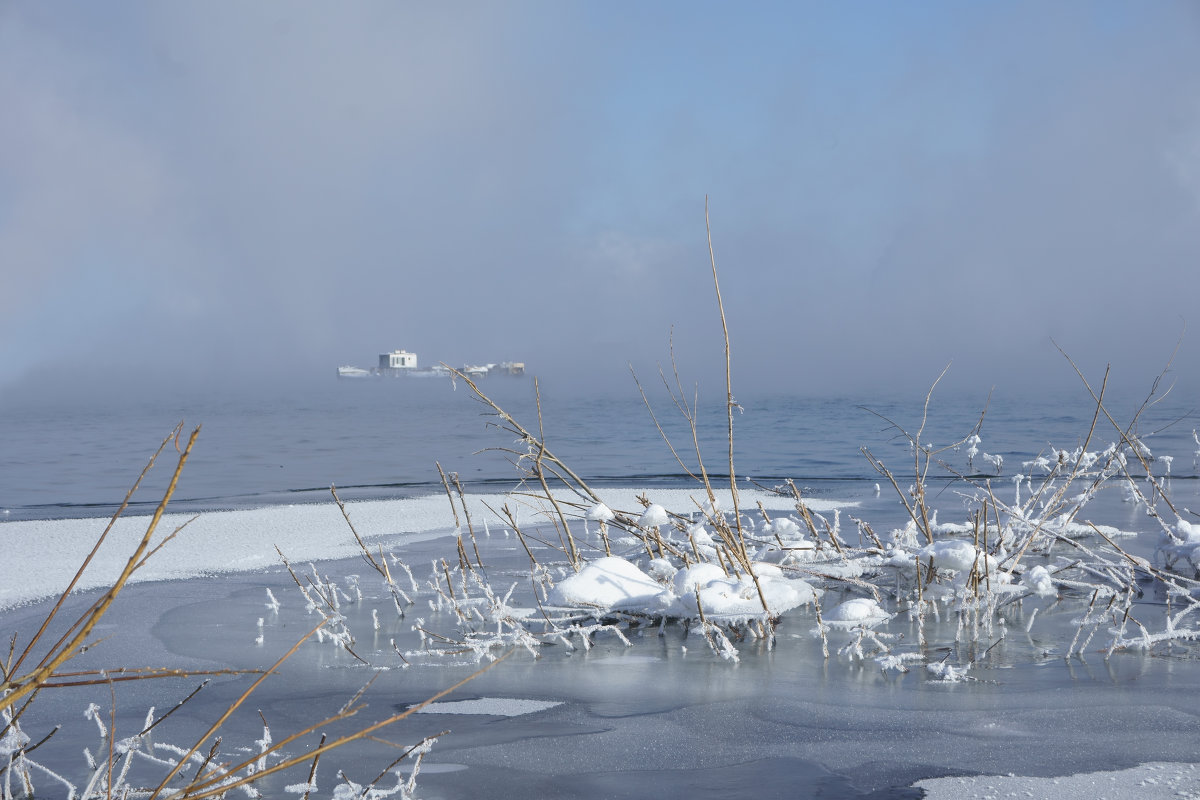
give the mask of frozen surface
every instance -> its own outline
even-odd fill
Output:
[[[552,701],[488,697],[470,700],[447,701],[432,703],[420,709],[418,713],[435,714],[486,715],[491,716],[514,717],[534,713],[561,705],[562,701]]]
[[[630,634],[631,647],[601,635],[591,650],[545,647],[536,659],[520,650],[431,709],[387,729],[387,740],[410,743],[448,728],[429,756],[418,783],[423,799],[477,796],[484,785],[490,798],[548,796],[585,799],[643,794],[738,798],[752,786],[756,797],[917,797],[913,782],[934,776],[1014,772],[1048,779],[989,793],[996,780],[977,778],[974,784],[930,784],[935,797],[998,796],[1054,797],[1145,796],[1138,782],[1150,778],[1165,783],[1173,773],[1165,769],[1117,784],[1100,775],[1110,794],[1061,793],[1050,778],[1130,767],[1142,762],[1191,761],[1200,750],[1200,673],[1195,664],[1133,655],[1069,663],[1053,657],[1030,664],[978,669],[975,684],[938,684],[915,672],[900,675],[838,657],[824,661],[804,621],[783,622],[775,650],[743,644],[740,664],[728,665],[676,626]],[[138,663],[247,668],[267,666],[312,624],[287,573],[274,568],[262,574],[131,586],[92,661],[136,658]],[[384,619],[381,631],[373,631],[369,609],[383,607],[381,593],[362,578],[365,602],[341,607],[358,638],[356,651],[376,666],[367,668],[328,642],[306,644],[253,698],[279,736],[320,714],[332,713],[373,676],[364,723],[421,701],[479,667],[456,659],[403,668],[389,642],[410,642],[416,614],[433,631],[453,626],[451,615],[414,607],[406,620]],[[88,703],[110,704],[107,687],[44,694],[38,720],[67,725],[40,753],[59,768],[80,764],[82,746],[96,747],[94,733],[80,716]],[[118,729],[137,724],[150,703],[167,708],[193,687],[159,683],[117,687]],[[361,781],[395,758],[386,748],[369,745],[325,758],[331,769],[318,782],[329,797],[334,766]],[[249,679],[219,679],[173,719],[194,731],[243,688]],[[251,743],[262,733],[257,714],[251,712],[225,736],[229,743]],[[318,563],[319,573],[333,577],[362,572],[361,560]],[[496,564],[505,539],[492,535],[486,557]],[[35,606],[9,612],[13,622],[36,619]],[[412,550],[413,560],[437,552],[435,541]],[[266,587],[281,601],[279,611],[266,610]]]
[[[1186,797],[1196,792],[1192,763],[1200,749],[1200,662],[1185,648],[1165,657],[1132,652],[1064,658],[1046,644],[1053,625],[1071,625],[1072,611],[1055,616],[1052,598],[1044,598],[1031,633],[1016,610],[1003,642],[945,662],[968,673],[970,681],[946,682],[920,668],[902,672],[836,653],[852,632],[835,628],[828,660],[813,633],[816,610],[804,606],[782,618],[774,648],[749,638],[737,642],[741,660],[732,665],[710,650],[699,630],[678,624],[625,627],[624,637],[598,630],[585,648],[579,638],[511,652],[507,659],[434,706],[387,729],[385,740],[409,745],[444,730],[418,777],[418,795],[428,800],[485,795],[496,798],[557,797],[584,800],[615,796],[774,797],[1004,797]],[[212,514],[212,541],[198,519],[164,550],[160,578],[201,574],[199,579],[147,581],[129,588],[95,634],[103,641],[80,659],[79,668],[121,665],[250,669],[267,667],[316,622],[273,549],[277,542],[306,580],[336,582],[343,598],[339,611],[366,666],[330,640],[308,642],[258,692],[223,737],[228,748],[249,747],[262,735],[261,711],[277,739],[338,709],[373,677],[359,722],[370,722],[420,703],[486,664],[451,646],[434,658],[414,627],[451,637],[462,623],[431,589],[442,572],[441,558],[457,563],[445,497],[347,504],[358,531],[412,568],[414,603],[398,616],[381,581],[362,561],[334,504]],[[42,693],[24,724],[37,739],[58,723],[64,726],[36,755],[54,769],[74,776],[83,765],[82,748],[96,748],[95,727],[81,716],[90,702],[115,711],[117,731],[131,732],[152,705],[161,713],[190,692],[199,680],[88,687]],[[47,606],[29,602],[49,585],[44,545],[16,534],[49,530],[60,549],[78,548],[48,561],[73,564],[104,523],[94,520],[0,525],[20,560],[0,565],[18,588],[4,613],[5,628],[27,638]],[[517,537],[492,521],[484,531],[482,510],[474,523],[488,578],[500,595],[515,584],[509,611],[542,613],[530,599],[527,556]],[[160,739],[185,744],[247,687],[250,676],[221,676],[162,726]],[[392,747],[373,740],[325,757],[313,798],[332,796],[339,769],[361,784],[397,757]],[[710,569],[683,570],[658,583],[653,564],[632,582],[679,595],[716,588],[727,578]],[[847,592],[827,591],[821,602],[828,617],[854,626],[892,612]],[[603,493],[607,505],[636,519],[642,510],[632,491]],[[678,514],[694,493],[651,490],[651,497]],[[899,615],[888,623],[911,643],[917,630]],[[264,787],[265,796],[284,796],[281,787],[305,778],[293,775]],[[1115,504],[1124,528],[1138,528],[1133,512]],[[574,572],[554,564],[557,587],[568,586]],[[595,557],[597,522],[591,522],[591,539],[579,539]],[[119,566],[121,548],[110,542],[109,569]],[[550,540],[554,529],[544,524],[530,532]],[[966,562],[967,552],[929,553]],[[1025,783],[981,775],[1028,775]],[[763,498],[767,508],[790,506],[786,500]],[[936,639],[939,623],[928,620],[926,634]],[[75,608],[91,599],[83,593],[68,603]],[[527,519],[543,521],[536,509],[526,508]],[[764,564],[763,581],[776,578]]]
[[[927,800],[981,800],[1006,797],[1045,798],[1049,800],[1097,800],[1131,798],[1142,800],[1175,800],[1200,797],[1200,773],[1195,764],[1152,763],[1125,770],[1092,773],[1054,778],[1035,778],[1015,776],[986,776],[930,779],[919,782],[915,785],[924,790]]]

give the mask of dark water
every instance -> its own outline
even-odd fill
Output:
[[[346,498],[386,498],[441,490],[436,464],[459,474],[467,487],[510,486],[516,477],[509,455],[494,448],[513,448],[514,435],[493,426],[500,421],[463,386],[435,380],[330,381],[301,392],[193,395],[121,402],[90,401],[85,394],[36,403],[0,400],[0,506],[8,520],[106,515],[118,503],[159,443],[179,421],[204,427],[174,500],[176,510],[207,510],[326,500],[333,483]],[[911,474],[911,453],[893,422],[915,435],[921,427],[923,396],[892,397],[883,389],[875,396],[816,399],[790,396],[741,396],[734,420],[736,474],[770,485],[789,477],[819,493],[826,481],[880,481],[859,449],[865,446],[897,472]],[[675,459],[634,387],[607,397],[583,395],[566,387],[542,386],[541,421],[548,447],[584,477],[597,483],[679,484],[698,468],[690,430],[661,386],[646,385],[657,417],[685,464]],[[1069,397],[1014,397],[984,392],[972,397],[933,397],[922,441],[940,448],[968,436],[985,409],[980,450],[1003,457],[1005,477],[1046,447],[1073,448],[1087,437],[1096,408],[1083,392]],[[1197,476],[1192,398],[1172,397],[1144,413],[1136,428],[1156,455],[1173,455],[1172,474],[1181,479]],[[728,457],[723,393],[714,388],[701,402],[697,418],[701,452],[710,475],[727,476]],[[532,379],[494,379],[483,386],[522,425],[536,432],[539,423]],[[174,456],[170,452],[134,500],[152,506],[165,484]],[[992,466],[979,460],[968,465],[964,448],[944,455],[960,472],[991,472]],[[1089,447],[1096,450],[1119,438],[1114,426],[1102,416]],[[1110,413],[1127,426],[1141,398],[1110,402]]]

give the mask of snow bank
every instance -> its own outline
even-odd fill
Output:
[[[328,503],[202,513],[193,520],[190,514],[165,514],[156,532],[155,543],[187,521],[187,526],[134,576],[136,581],[172,580],[223,573],[260,571],[280,565],[276,545],[293,561],[336,559],[355,556],[359,550],[336,504]],[[107,524],[105,518],[0,522],[0,609],[61,594]],[[444,493],[408,499],[351,502],[345,504],[356,529],[367,540],[398,536],[400,544],[453,535],[452,517]],[[150,516],[131,516],[120,519],[78,586],[85,590],[112,585],[147,527]],[[707,502],[703,490],[624,488],[604,489],[604,500],[608,507],[640,515],[639,494],[648,493],[657,503],[679,514],[698,513],[696,502]],[[496,521],[486,506],[498,508],[507,503],[521,525],[543,522],[542,507],[518,496],[495,494],[467,494],[468,507],[475,519]],[[792,509],[793,500],[753,490],[739,492],[747,509],[761,501],[767,509]],[[854,504],[815,500],[806,501],[814,511],[823,511]],[[717,499],[730,505],[728,489]],[[579,499],[563,494],[560,499]]]
[[[276,545],[293,561],[347,558],[360,552],[337,506],[331,503],[203,513],[199,515],[165,514],[156,531],[155,543],[186,522],[187,526],[134,576],[136,581],[171,580],[221,573],[261,571],[280,564]],[[109,521],[95,518],[0,523],[0,609],[61,593]],[[450,534],[449,509],[444,494],[417,498],[346,503],[347,510],[357,530],[367,540],[396,535],[406,541],[419,541]],[[129,516],[119,520],[79,584],[81,590],[106,586],[115,580],[146,529],[150,516]],[[469,498],[480,514],[487,513],[482,503],[502,503],[502,495],[480,495]],[[518,510],[519,520],[533,517]]]

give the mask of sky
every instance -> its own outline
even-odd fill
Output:
[[[674,355],[684,380],[723,390],[723,342],[706,236],[705,202],[730,334],[735,390],[833,395],[926,388],[949,363],[955,386],[1035,391],[1078,381],[1055,342],[1095,381],[1111,363],[1114,382],[1144,388],[1180,345],[1171,372],[1184,388],[1200,381],[1200,5],[1168,2],[685,3],[72,3],[0,2],[0,395],[64,391],[81,379],[96,390],[142,392],[161,386],[297,386],[334,380],[336,365],[374,366],[380,352],[408,348],[426,365],[522,361],[545,384],[628,393],[630,363],[644,376]]]

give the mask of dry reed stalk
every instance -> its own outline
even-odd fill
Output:
[[[1103,400],[1111,368],[1106,367],[1099,395],[1092,391],[1091,386],[1080,376],[1096,404],[1096,409],[1084,443],[1079,449],[1079,454],[1062,483],[1043,505],[1044,510],[1038,523],[1019,549],[1009,556],[1008,573],[1012,573],[1028,549],[1038,537],[1046,520],[1059,513],[1063,507],[1068,492],[1083,471],[1083,461],[1087,447],[1093,437],[1101,413],[1107,414]],[[1031,509],[1039,502],[1044,491],[1049,484],[1051,476],[1048,475],[1039,489],[1033,492],[1026,502],[1027,507]],[[1108,463],[1105,468],[1099,471],[1090,488],[1094,491],[1105,479]],[[995,509],[1002,506],[992,493],[989,494]],[[1014,509],[1003,506],[1006,511],[1012,514]],[[1110,456],[1109,463],[1116,456]],[[1068,355],[1067,360],[1074,365]]]
[[[692,478],[701,482],[707,494],[712,513],[702,509],[718,536],[724,541],[729,553],[753,579],[765,612],[769,609],[751,562],[741,521],[740,505],[733,459],[733,409],[740,408],[733,399],[729,335],[715,262],[708,211],[708,197],[705,201],[705,219],[708,245],[714,284],[723,331],[726,373],[728,460],[730,487],[733,510],[733,525],[715,511],[716,500],[699,444],[697,424],[698,392],[691,406],[688,405],[679,375],[673,347],[673,332],[670,338],[670,355],[675,384],[673,389],[660,365],[659,375],[673,403],[687,422],[690,430],[700,472],[699,477],[685,464],[659,422],[635,372],[630,368],[636,385],[657,429],[681,468]],[[648,551],[649,543],[645,542]]]
[[[353,524],[346,508],[337,493],[336,486],[331,485],[330,490],[333,497],[354,537],[367,564],[373,568],[389,585],[393,582],[385,559],[376,560]]]
[[[438,471],[439,475],[450,505],[455,524],[456,529],[462,526],[458,513],[457,507],[454,501],[446,474],[438,461],[435,461],[435,465]]]
[[[158,669],[152,668],[64,672],[61,666],[89,647],[89,637],[134,573],[193,520],[189,520],[155,544],[151,542],[201,429],[196,427],[182,450],[179,445],[182,422],[158,448],[30,642],[18,654],[15,635],[11,638],[8,656],[0,667],[0,709],[8,717],[1,735],[14,725],[41,689],[108,684],[112,701],[107,732],[108,758],[92,780],[104,780],[105,797],[113,797],[114,779],[121,785],[130,762],[126,760],[120,775],[115,775],[115,684],[124,681],[202,675],[259,674],[248,690],[235,700],[153,790],[144,794],[153,799],[168,791],[171,798],[199,798],[222,795],[312,758],[309,781],[313,780],[320,755],[404,718],[484,672],[505,656],[420,704],[353,733],[328,742],[324,734],[315,752],[287,759],[271,767],[259,770],[267,758],[321,727],[354,715],[360,708],[347,706],[338,713],[290,736],[235,766],[216,763],[220,738],[215,739],[202,759],[197,755],[207,739],[215,734],[259,685],[326,623],[325,619],[301,639],[267,671]],[[97,601],[84,611],[33,668],[22,674],[21,668],[42,639],[129,502],[133,494],[166,445],[173,440],[180,457],[168,485],[144,532],[117,579]],[[386,561],[375,561],[359,536],[334,489],[330,487],[368,563],[390,581]],[[142,738],[198,694],[207,680],[156,721],[147,716],[147,724],[134,738]],[[201,760],[193,776],[181,790],[167,790],[167,785],[195,760]],[[53,735],[53,731],[41,740],[21,750],[24,755],[35,750]],[[289,563],[289,571],[303,592],[304,588]]]
[[[727,418],[728,460],[729,477],[734,525],[720,532],[736,547],[740,562],[753,581],[765,614],[770,615],[770,609],[758,577],[753,567],[747,548],[741,520],[739,495],[737,487],[734,463],[734,444],[733,421],[735,408],[740,409],[733,396],[732,387],[731,352],[728,326],[719,284],[718,274],[712,240],[708,196],[705,196],[705,215],[706,235],[714,286],[723,333],[727,400],[726,404]]]
[[[581,566],[580,559],[573,536],[561,507],[548,486],[542,464],[547,452],[545,444],[539,382],[535,376],[534,384],[535,390],[535,398],[538,421],[538,433],[537,454],[534,459],[534,473],[541,485],[546,498],[554,507],[563,527],[570,550],[569,558],[572,569],[578,572]]]
[[[804,504],[799,490],[792,479],[788,478],[786,482],[795,501],[795,508],[811,534],[815,542],[819,545],[819,535],[810,511],[805,503]]]
[[[119,668],[110,670],[92,670],[73,672],[56,672],[53,679],[44,682],[40,688],[47,689],[102,685],[112,683],[168,678],[227,676],[249,674],[258,674],[259,670],[237,670],[233,669],[211,670],[188,670],[176,668]]]
[[[116,581],[74,624],[71,629],[45,654],[35,669],[23,676],[14,675],[60,609],[66,598],[128,502],[128,496],[69,585],[37,633],[0,686],[0,711],[10,708],[19,700],[39,690],[54,674],[56,670],[77,654],[130,578],[141,564],[155,531],[176,488],[181,473],[200,430],[199,426],[193,430],[179,459],[163,497],[156,507],[146,530]],[[155,458],[172,438],[168,437],[156,453]],[[182,427],[182,423],[175,430],[175,438]],[[145,469],[135,485],[139,484],[145,473]],[[153,463],[153,457],[147,471]]]
[[[395,582],[391,575],[387,560],[383,553],[382,547],[379,548],[379,555],[378,559],[372,554],[350,519],[348,512],[336,491],[336,487],[331,485],[331,493],[350,529],[359,547],[365,562],[378,574],[382,577],[391,596],[398,615],[403,617],[404,613],[400,603],[402,598],[407,604],[412,605],[413,601]]]
[[[611,557],[612,555],[611,547],[607,530],[607,521],[603,520],[599,520],[599,531],[606,557]]]
[[[209,682],[206,680],[163,715],[147,726],[138,734],[139,737],[146,735],[196,696]]]
[[[108,744],[108,750],[106,762],[106,796],[107,800],[111,800],[112,796],[112,781],[113,765],[115,753],[116,725],[115,715],[116,711],[116,701],[115,692],[111,683],[109,685],[111,705],[110,706],[110,714]]]
[[[15,650],[16,634],[10,641],[10,649],[8,661],[4,671],[4,683],[0,685],[0,695],[10,688],[12,677],[40,640],[59,613],[68,596],[73,590],[119,518],[124,512],[143,479],[156,462],[158,457],[169,442],[177,438],[183,423],[180,423],[159,446],[126,494],[122,502],[62,593],[54,606],[43,620],[39,629],[14,663],[12,658]],[[54,652],[62,641],[62,640],[49,650]],[[80,625],[78,620],[71,630]],[[8,706],[0,704],[0,710]]]
[[[452,373],[466,382],[478,399],[490,407],[506,424],[497,426],[518,436],[527,448],[523,454],[509,448],[494,448],[516,457],[515,465],[519,467],[523,460],[532,459],[533,467],[524,469],[527,473],[538,480],[543,492],[539,497],[552,503],[563,526],[566,538],[563,542],[563,549],[573,569],[579,571],[581,560],[576,543],[558,499],[550,489],[547,474],[551,475],[568,489],[581,497],[587,497],[595,503],[600,502],[598,495],[575,473],[546,447],[540,398],[540,385],[535,377],[535,396],[538,419],[538,435],[535,436],[522,426],[497,403],[489,397],[465,374],[453,368],[447,367]]]
[[[924,603],[923,590],[924,586],[921,573],[921,563],[919,555],[915,555],[914,558],[916,570],[916,580],[918,596],[918,603]]]
[[[1158,399],[1153,399],[1162,381],[1169,371],[1182,345],[1182,334],[1163,368],[1153,381],[1148,394],[1127,427],[1123,429],[1104,408],[1103,413],[1121,437],[1123,443],[1127,445],[1145,469],[1148,477],[1152,477],[1150,467],[1139,447],[1137,447],[1131,437],[1133,429],[1144,411],[1165,399],[1173,387],[1169,387]],[[1100,399],[1092,389],[1082,372],[1064,349],[1055,342],[1055,346],[1076,372],[1093,398],[1100,406]],[[1164,498],[1173,512],[1178,513],[1168,498]]]
[[[630,373],[656,428],[681,469],[692,479],[702,483],[705,487],[709,488],[707,475],[704,471],[703,460],[700,461],[700,467],[703,477],[696,476],[679,455],[669,437],[663,429],[643,388],[632,365],[628,364]],[[693,437],[699,452],[698,441],[696,440],[695,419],[685,405],[681,407],[677,400],[676,405],[680,408],[681,412],[693,427]],[[660,368],[660,374],[673,400],[675,396]],[[672,344],[672,363],[674,363],[673,348]]]
[[[822,618],[820,601],[819,598],[814,598],[814,607],[817,624],[817,628],[821,638],[823,659],[828,660],[830,656],[828,646],[827,630]]]
[[[857,525],[861,531],[865,532],[877,548],[881,551],[885,549],[882,542],[875,533],[870,525],[866,521],[856,517],[850,516],[849,519]]]
[[[155,800],[161,793],[165,787],[183,768],[188,761],[200,748],[207,739],[215,733],[262,682],[298,650],[300,646],[327,623],[323,620],[299,640],[279,659],[254,682],[242,695],[229,705],[216,722],[211,725],[208,729],[160,783],[150,796],[149,800]]]
[[[1155,379],[1147,396],[1126,427],[1122,428],[1111,415],[1103,404],[1103,385],[1099,396],[1094,391],[1074,361],[1059,347],[1060,351],[1072,366],[1097,404],[1098,412],[1102,412],[1117,432],[1122,442],[1134,455],[1146,471],[1146,478],[1156,490],[1171,511],[1179,518],[1180,513],[1155,477],[1142,451],[1140,438],[1133,435],[1133,430],[1144,411],[1162,401],[1169,394],[1170,389],[1156,400],[1152,400],[1162,380],[1168,372],[1182,342],[1181,339],[1163,369]],[[1125,473],[1132,487],[1147,507],[1152,517],[1158,518],[1153,505],[1141,493],[1126,468]],[[1168,536],[1175,538],[1174,532],[1159,520]],[[1106,368],[1105,379],[1109,372]]]
[[[477,565],[482,569],[485,568],[480,557],[478,546],[469,509],[465,497],[465,492],[457,472],[451,474],[455,488],[467,522],[468,530],[472,543]]]
[[[724,548],[718,545],[714,549],[719,565],[727,577],[731,577],[731,569],[726,563],[724,556],[723,557]]]
[[[458,611],[458,601],[453,587],[448,565],[445,559],[443,557],[441,564],[443,572],[449,592],[450,598],[453,602],[456,612]],[[460,616],[463,616],[461,612],[458,612]]]
[[[921,525],[921,521],[913,504],[909,503],[906,494],[900,487],[892,472],[871,452],[869,448],[864,446],[860,450],[873,468],[887,479],[903,503],[908,514],[913,523],[925,536],[928,544],[933,542],[932,534]]]
[[[383,769],[376,778],[365,787],[369,792],[397,765],[405,758],[418,749],[450,733],[449,729],[426,737],[419,742],[406,748],[397,758]],[[371,736],[369,739],[395,747],[403,747],[377,737]]]
[[[708,248],[714,285],[722,327],[724,343],[726,385],[727,395],[727,426],[729,478],[735,524],[740,535],[741,532],[739,498],[734,467],[734,451],[733,416],[735,408],[740,408],[734,399],[732,388],[731,357],[729,334],[719,283],[709,217],[708,196],[705,196],[705,222]]]
[[[949,369],[948,364],[935,380],[926,394],[923,406],[921,424],[914,442],[914,473],[917,477],[916,483],[917,501],[922,513],[923,527],[932,542],[932,532],[930,528],[928,503],[926,502],[925,485],[931,465],[931,454],[927,453],[921,445],[921,441],[928,419],[928,409],[934,391],[937,385]],[[921,469],[920,454],[925,454],[924,470]]]
[[[540,566],[537,560],[525,540],[510,508],[505,504],[502,508],[502,512],[507,519],[511,528],[513,529],[531,561],[531,571]],[[496,514],[495,510],[489,507],[493,514]]]
[[[844,556],[842,545],[835,530],[831,527],[826,519],[822,517],[826,534],[838,555],[840,556]]]
[[[490,424],[508,431],[517,436],[529,449],[539,449],[540,461],[550,463],[567,475],[569,482],[555,471],[555,475],[561,480],[566,487],[582,497],[588,498],[594,502],[600,502],[600,498],[568,465],[553,454],[538,437],[534,436],[497,403],[485,394],[471,378],[458,370],[443,364],[458,378],[462,379],[471,389],[479,400],[492,409],[494,414],[504,421],[505,425]],[[516,456],[519,460],[529,457],[529,452],[521,453],[509,448],[486,448],[495,449]]]
[[[1063,508],[1067,492],[1081,473],[1088,446],[1094,435],[1100,416],[1104,416],[1118,433],[1121,442],[1136,458],[1146,471],[1146,477],[1155,489],[1155,495],[1161,497],[1169,509],[1178,517],[1179,513],[1162,486],[1154,476],[1139,446],[1141,440],[1132,433],[1145,410],[1160,402],[1167,395],[1154,399],[1159,387],[1178,351],[1178,344],[1163,369],[1155,379],[1147,396],[1126,427],[1119,425],[1109,412],[1104,401],[1110,369],[1106,367],[1099,391],[1093,388],[1078,366],[1062,347],[1054,343],[1081,380],[1096,406],[1086,439],[1062,484],[1045,504],[1054,513]],[[1153,517],[1167,536],[1174,539],[1176,534],[1161,518],[1150,499],[1145,496],[1126,466],[1122,465],[1121,469],[1129,486],[1139,500],[1145,504],[1148,514]],[[1036,538],[1041,529],[1040,523],[1015,553],[1009,556],[1008,571],[1012,571]],[[1092,481],[1087,493],[1094,491],[1108,477],[1109,469],[1117,458],[1119,451],[1114,451]],[[1040,488],[1034,494],[1039,501],[1044,488]],[[1048,486],[1049,475],[1041,487]],[[1043,520],[1050,515],[1043,513]],[[1001,504],[994,504],[995,509]]]
[[[303,796],[303,800],[308,800],[311,788],[314,782],[320,758],[319,752],[313,759],[306,783],[306,788]],[[326,734],[322,733],[318,746],[318,750],[326,742]]]
[[[403,711],[371,724],[357,731],[321,744],[306,754],[290,757],[261,771],[232,782],[223,782],[223,777],[219,775],[191,785],[168,796],[165,800],[198,800],[223,794],[235,788],[253,783],[268,775],[283,771],[347,744],[370,736],[377,731],[408,717],[449,694],[491,669],[510,655],[510,651],[449,687],[410,707]],[[363,706],[343,709],[343,711],[273,744],[268,753],[277,753],[296,741],[321,727],[353,716],[362,710]],[[226,775],[237,772],[262,757],[261,753],[222,772]],[[154,800],[162,790],[162,785],[148,800]]]
[[[158,552],[171,541],[190,524],[199,518],[200,514],[196,514],[175,528],[171,533],[166,536],[156,545],[144,554],[136,569],[140,569]]]
[[[939,448],[926,448],[921,442],[928,419],[929,406],[935,389],[950,368],[948,364],[931,385],[924,398],[921,423],[916,436],[911,435],[907,430],[891,419],[869,408],[862,408],[886,422],[908,441],[913,452],[914,482],[911,492],[904,492],[900,487],[893,473],[866,447],[859,448],[870,465],[888,480],[897,494],[918,531],[923,534],[928,544],[932,544],[934,539],[930,523],[930,508],[926,493],[926,486],[929,474],[935,463],[965,481],[966,477],[939,459],[938,455],[951,450],[956,450],[970,438],[981,430],[990,404],[990,394],[977,422],[969,433],[957,441]],[[912,494],[912,502],[907,498]]]

